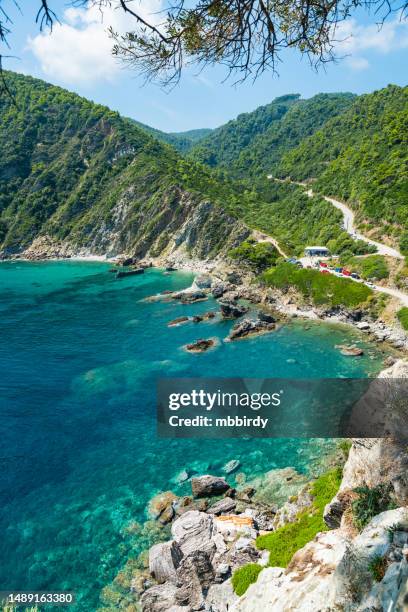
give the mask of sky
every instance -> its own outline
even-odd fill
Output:
[[[59,19],[51,33],[47,30],[40,32],[34,17],[40,0],[25,0],[20,14],[12,0],[4,0],[2,5],[12,17],[12,33],[9,38],[10,49],[2,52],[11,56],[4,61],[5,68],[40,78],[74,92],[153,127],[169,132],[173,132],[205,127],[214,128],[244,112],[249,112],[278,96],[290,93],[298,93],[307,98],[321,92],[350,91],[358,94],[371,92],[389,84],[408,85],[408,21],[401,20],[398,15],[392,15],[379,31],[375,17],[359,12],[342,24],[337,51],[340,60],[316,72],[295,52],[286,52],[278,69],[279,77],[266,72],[255,83],[250,80],[241,85],[234,85],[234,79],[225,80],[226,75],[224,67],[212,67],[200,72],[194,67],[186,68],[179,85],[167,92],[155,84],[145,84],[139,76],[110,55],[112,43],[106,31],[109,24],[119,31],[130,30],[129,18],[113,8],[103,16],[94,8],[88,10],[70,7],[62,0],[49,0]],[[163,0],[134,0],[146,18],[156,20]]]

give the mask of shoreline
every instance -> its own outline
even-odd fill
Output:
[[[396,351],[398,356],[402,357],[408,354],[408,336],[399,325],[388,326],[381,320],[371,320],[363,314],[359,320],[353,318],[351,312],[344,308],[338,308],[336,312],[327,312],[327,308],[319,308],[313,305],[307,305],[299,303],[299,297],[293,291],[283,295],[279,290],[262,287],[254,283],[255,275],[250,271],[241,269],[232,263],[222,259],[208,260],[203,260],[187,257],[183,251],[170,254],[139,259],[140,264],[143,260],[154,268],[165,270],[170,264],[176,271],[193,273],[195,277],[190,289],[197,289],[196,278],[202,275],[208,275],[217,283],[225,283],[229,275],[239,275],[240,281],[232,290],[238,299],[246,299],[255,305],[259,305],[267,309],[291,320],[299,318],[317,323],[336,324],[346,325],[360,332],[378,346],[383,345],[392,351]],[[64,261],[118,264],[129,256],[123,253],[111,257],[89,253],[85,254],[78,253],[73,255],[56,255],[41,257],[41,253],[37,256],[28,257],[14,256],[5,258],[0,261],[16,261],[33,262]]]

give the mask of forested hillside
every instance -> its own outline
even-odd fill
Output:
[[[283,155],[293,148],[318,129],[329,119],[349,108],[354,98],[353,94],[340,93],[338,94],[320,94],[308,100],[301,100],[298,95],[290,95],[277,98],[269,105],[258,108],[254,112],[240,115],[236,119],[217,129],[191,149],[191,157],[209,165],[228,171],[232,176],[256,179],[275,171]]]
[[[159,140],[171,145],[179,151],[179,152],[184,154],[190,151],[194,145],[207,136],[213,131],[209,128],[205,128],[190,130],[183,132],[164,132],[137,121],[133,119],[129,119],[129,121],[135,124]]]
[[[408,88],[391,85],[385,89],[360,97],[342,114],[326,122],[322,128],[305,140],[296,148],[283,156],[277,174],[299,180],[317,178],[316,189],[327,195],[332,195],[349,202],[357,210],[360,221],[368,223],[361,226],[367,231],[380,227],[379,235],[389,234],[400,245],[403,251],[408,254]]]
[[[226,214],[226,209],[234,210],[245,196],[235,193],[230,183],[217,181],[206,168],[181,158],[173,148],[160,142],[119,114],[66,91],[30,77],[7,73],[7,81],[15,99],[3,92],[0,100],[0,244],[4,252],[20,251],[40,235],[48,235],[57,240],[88,247],[98,254],[132,249],[142,254],[149,249],[159,254],[189,219],[196,215],[197,232],[190,235],[188,248],[195,249],[200,242],[201,256],[226,247],[229,235],[242,232],[242,227]]]

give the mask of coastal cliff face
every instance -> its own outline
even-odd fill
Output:
[[[172,498],[172,517],[168,518],[168,509],[164,509],[165,520],[171,523],[171,541],[155,545],[150,551],[148,588],[140,591],[142,612],[192,612],[197,609],[212,612],[316,612],[402,611],[408,583],[408,454],[406,443],[388,439],[355,439],[351,444],[337,493],[317,514],[319,489],[301,479],[288,469],[270,473],[270,480],[266,487],[269,497],[249,485],[232,491],[224,480],[207,475],[192,480],[193,491],[208,498],[184,503]],[[272,563],[277,553],[273,546],[263,551],[258,537],[273,534],[318,514],[323,521],[319,532],[303,546],[295,546],[293,555],[280,568]],[[381,378],[408,378],[408,360],[401,360],[380,374]],[[288,501],[279,508],[273,503],[278,481],[289,483],[293,488]],[[241,596],[235,574],[240,567],[252,575]],[[290,531],[286,531],[286,547],[292,547]],[[207,497],[216,494],[224,496],[214,503]],[[211,483],[218,488],[216,492],[207,488]]]
[[[0,148],[2,152],[0,163],[0,252],[3,257],[23,255],[33,258],[90,254],[112,256],[125,253],[137,257],[157,257],[164,253],[182,252],[197,259],[214,258],[220,253],[235,246],[250,233],[244,225],[225,211],[237,197],[231,184],[217,182],[205,168],[181,158],[175,149],[155,139],[132,122],[107,109],[61,89],[29,77],[7,73],[8,83],[17,103],[3,92],[0,96]]]

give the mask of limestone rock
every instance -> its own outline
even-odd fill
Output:
[[[248,312],[248,307],[232,302],[222,301],[224,302],[220,302],[221,314],[223,318],[238,318]]]
[[[215,341],[212,339],[199,339],[194,342],[186,345],[186,350],[190,352],[204,352],[215,345]]]
[[[166,491],[155,496],[150,500],[148,508],[148,513],[150,517],[160,521],[161,523],[165,524],[169,522],[173,519],[174,515],[174,509],[173,505],[176,501],[177,497],[174,493],[170,491]]]
[[[218,501],[210,507],[207,511],[208,514],[220,515],[221,514],[229,513],[235,509],[236,505],[235,501],[229,497],[225,497],[225,498]]]
[[[193,610],[197,610],[201,609],[204,602],[204,593],[206,593],[209,587],[214,580],[214,571],[209,556],[205,551],[197,550],[183,558],[177,571],[177,582],[180,587],[176,594],[176,601],[179,605],[190,606]]]
[[[224,478],[220,477],[216,477],[211,475],[203,475],[203,476],[192,478],[191,482],[192,488],[192,492],[195,497],[204,497],[208,496],[219,495],[223,493],[229,489],[229,485]]]
[[[212,281],[211,277],[207,274],[201,274],[195,278],[194,284],[200,289],[208,289],[211,287]]]
[[[181,550],[185,556],[195,551],[201,551],[206,552],[211,556],[215,550],[215,545],[212,540],[213,520],[211,516],[203,512],[194,510],[183,513],[178,519],[173,522],[171,531],[174,539],[178,544]]]
[[[157,544],[150,548],[149,555],[149,570],[152,576],[160,583],[166,582],[168,579],[172,582],[176,582],[176,571],[183,557],[183,553],[177,543],[173,540],[167,542]]]
[[[220,584],[215,584],[211,585],[206,598],[206,603],[212,607],[209,609],[218,612],[230,612],[232,604],[238,600],[238,596],[233,591],[231,580],[229,579]]]
[[[141,597],[141,604],[143,612],[162,612],[166,610],[170,610],[172,606],[176,604],[175,596],[178,588],[173,584],[167,581],[166,583],[149,588]]]
[[[252,335],[254,335],[271,331],[275,329],[275,323],[271,322],[268,323],[264,321],[259,320],[243,319],[243,320],[235,324],[232,329],[229,335],[229,340],[234,340]]]

